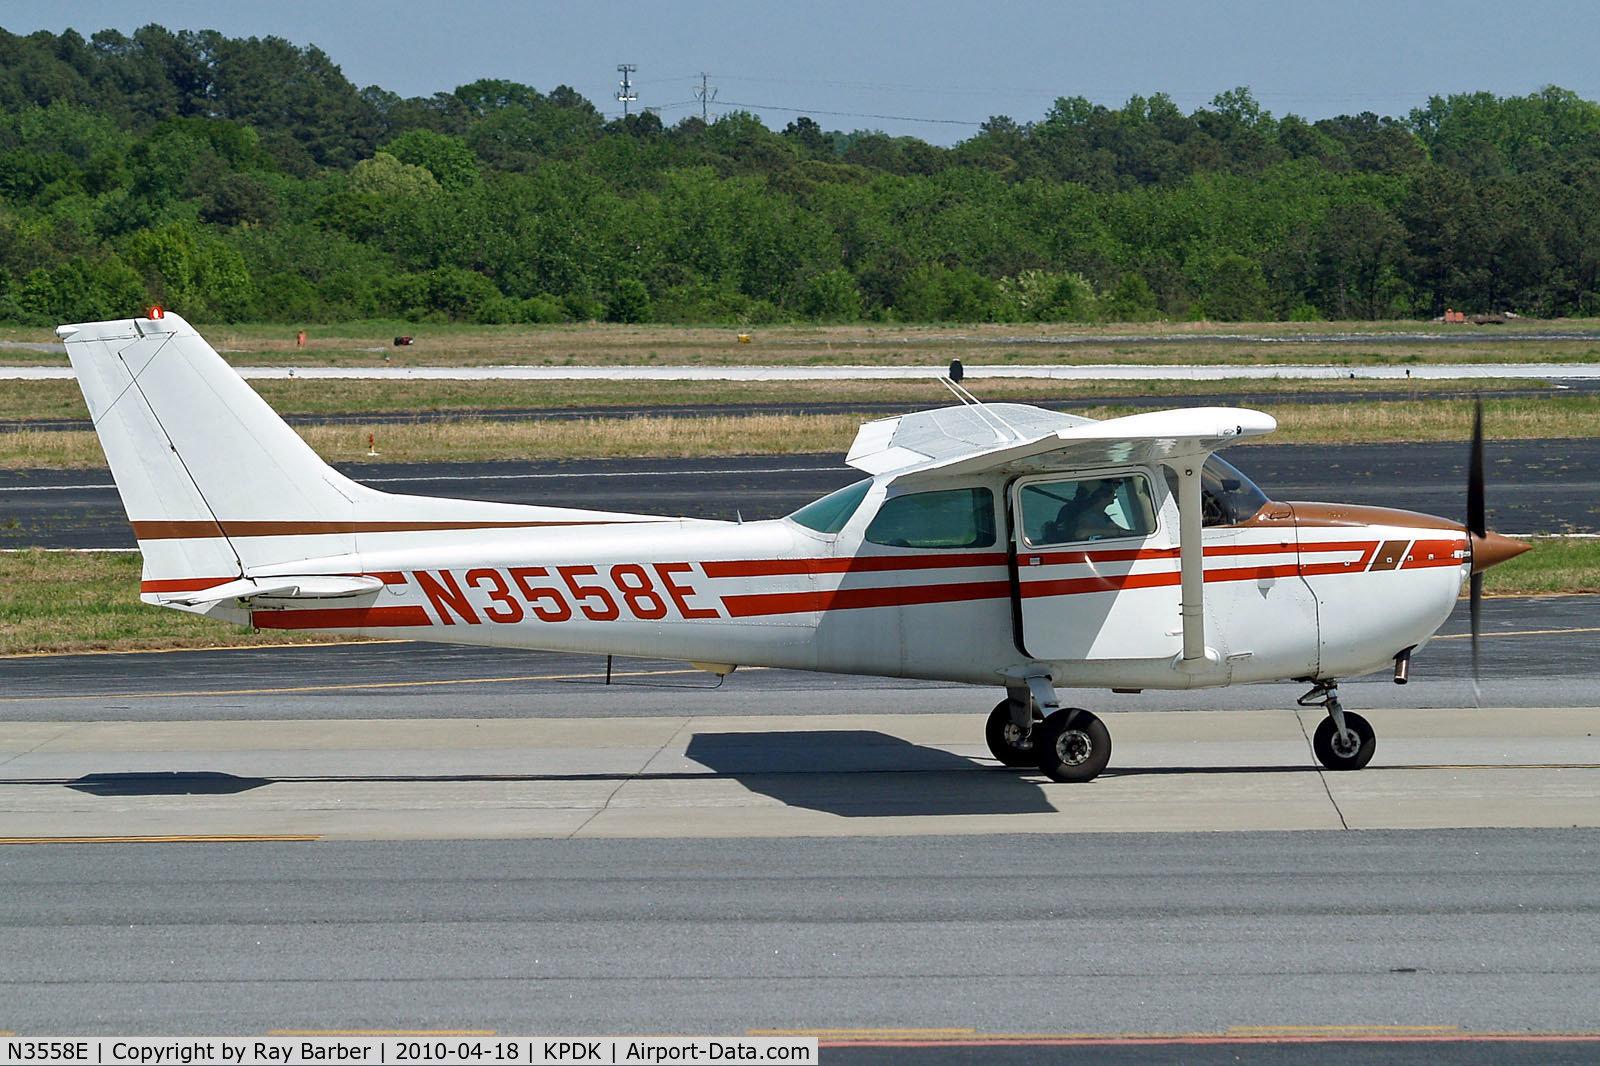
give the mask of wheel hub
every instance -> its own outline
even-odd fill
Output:
[[[1057,755],[1063,764],[1073,766],[1080,765],[1087,761],[1092,754],[1093,742],[1087,734],[1078,730],[1066,730],[1058,738],[1056,744]]]
[[[1342,758],[1346,758],[1354,756],[1360,748],[1360,737],[1352,729],[1342,734],[1336,730],[1331,738],[1330,745],[1334,753]]]

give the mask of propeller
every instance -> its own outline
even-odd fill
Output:
[[[1479,691],[1479,647],[1481,602],[1483,585],[1483,571],[1477,564],[1476,549],[1487,536],[1485,509],[1485,486],[1483,448],[1482,404],[1481,398],[1476,401],[1468,474],[1466,526],[1474,552],[1474,563],[1470,579],[1469,607],[1472,669],[1475,697]]]
[[[1469,609],[1473,682],[1475,698],[1481,695],[1479,687],[1479,646],[1483,576],[1485,570],[1529,550],[1530,544],[1486,530],[1483,430],[1483,411],[1481,397],[1475,404],[1474,424],[1469,462],[1466,526],[1470,541],[1471,565]]]

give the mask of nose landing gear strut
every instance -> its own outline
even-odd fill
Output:
[[[1330,770],[1358,770],[1366,766],[1374,754],[1376,745],[1375,732],[1366,719],[1358,714],[1344,710],[1338,698],[1337,681],[1316,681],[1311,691],[1296,701],[1301,707],[1323,706],[1329,715],[1319,723],[1312,737],[1313,752],[1324,767]]]

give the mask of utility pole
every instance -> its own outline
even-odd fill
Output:
[[[700,72],[701,86],[695,94],[702,106],[702,122],[708,122],[707,106],[710,101],[716,99],[717,89],[708,89],[707,82],[709,75],[705,72]]]
[[[621,88],[616,97],[623,105],[625,119],[629,114],[629,104],[638,100],[637,93],[633,91],[630,79],[630,75],[638,69],[636,64],[625,63],[617,65],[617,70],[621,73],[622,77],[620,82]]]

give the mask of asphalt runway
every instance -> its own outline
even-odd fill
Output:
[[[6,849],[0,861],[0,913],[8,948],[0,958],[1,1024],[19,1032],[140,1034],[440,1030],[582,1034],[804,1031],[823,1037],[823,1062],[1297,1062],[1594,1062],[1594,1039],[1550,1041],[1546,1034],[1592,1031],[1600,933],[1594,871],[1600,840],[1594,831],[1279,833],[738,840],[62,845]],[[1174,1044],[1140,1044],[1133,1034],[1177,1036]]]
[[[834,453],[781,456],[433,464],[339,464],[347,475],[386,491],[726,519],[760,519],[784,514],[862,476]],[[1404,444],[1252,445],[1230,450],[1227,456],[1275,499],[1325,500],[1396,507],[1452,517],[1464,513],[1467,449],[1465,443]],[[1600,437],[1566,440],[1494,441],[1487,448],[1488,513],[1492,529],[1510,534],[1600,532]],[[131,548],[135,544],[108,472],[99,470],[0,470],[0,548]]]

